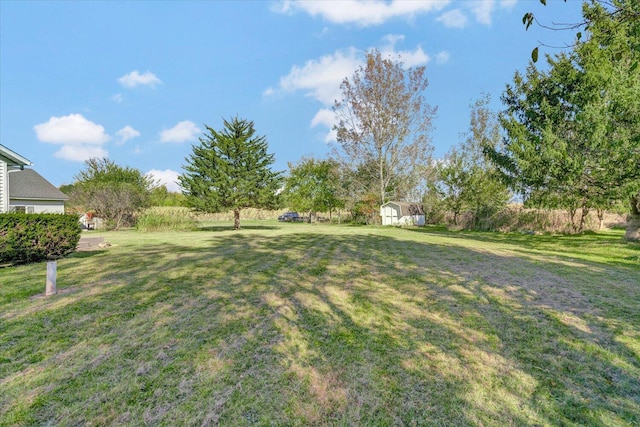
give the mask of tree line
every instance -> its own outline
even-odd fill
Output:
[[[150,204],[181,204],[200,212],[234,211],[234,228],[240,228],[241,210],[251,207],[271,209],[284,206],[312,215],[317,212],[334,212],[345,209],[369,222],[377,216],[380,204],[390,200],[423,202],[428,215],[447,211],[457,225],[463,213],[472,217],[468,227],[482,229],[488,220],[514,199],[529,207],[566,210],[572,220],[573,231],[582,232],[588,212],[595,211],[600,215],[624,202],[628,205],[627,239],[640,240],[640,3],[628,0],[602,1],[593,0],[583,3],[584,33],[576,33],[576,42],[570,50],[545,57],[546,68],[537,66],[537,49],[524,73],[517,72],[500,97],[504,109],[492,112],[488,94],[471,103],[468,129],[442,159],[434,159],[430,133],[437,109],[425,100],[428,83],[424,67],[405,67],[400,58],[385,57],[375,49],[366,54],[365,64],[341,82],[341,99],[334,103],[336,141],[330,156],[322,160],[310,157],[289,164],[289,171],[273,171],[274,155],[268,152],[267,137],[258,135],[252,121],[237,117],[225,120],[220,131],[208,126],[183,166],[184,172],[179,178],[182,194],[172,195],[135,169],[117,166],[106,159],[91,159],[69,190],[79,204],[89,207],[118,227],[130,221],[135,210]],[[533,14],[526,14],[523,23],[530,26]]]

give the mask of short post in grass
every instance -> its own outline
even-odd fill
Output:
[[[48,261],[47,263],[46,286],[45,296],[55,295],[57,292],[56,278],[57,270],[57,261]]]

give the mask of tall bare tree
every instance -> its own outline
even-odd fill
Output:
[[[401,61],[383,58],[379,51],[373,50],[366,55],[366,66],[361,66],[350,79],[346,77],[341,84],[342,100],[335,102],[333,109],[337,119],[336,129],[338,145],[356,168],[366,164],[375,164],[377,177],[376,188],[369,191],[379,194],[380,204],[389,198],[410,193],[412,188],[417,185],[421,169],[427,166],[432,150],[429,134],[436,109],[427,103],[424,96],[428,83],[425,73],[425,67],[405,68]]]

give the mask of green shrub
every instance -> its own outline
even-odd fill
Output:
[[[75,251],[79,240],[81,231],[77,215],[63,214],[33,214],[8,213],[0,215],[0,263],[8,262],[17,264],[59,259]]]
[[[175,231],[188,231],[196,229],[198,225],[194,215],[190,209],[183,207],[153,207],[145,210],[137,217],[136,224],[137,231],[148,232]]]

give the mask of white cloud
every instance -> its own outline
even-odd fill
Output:
[[[154,74],[148,71],[142,74],[135,70],[119,78],[118,81],[121,85],[127,88],[133,88],[140,85],[149,86],[155,88],[158,84],[162,83],[160,79]]]
[[[401,60],[406,68],[408,68],[425,65],[430,61],[430,58],[419,45],[414,51],[401,50],[396,52],[395,44],[404,40],[404,35],[395,35],[389,34],[382,39],[387,42],[387,45],[381,48],[381,53],[383,57]]]
[[[423,50],[421,46],[419,46],[413,51],[409,51],[403,50],[395,52],[388,52],[391,57],[396,56],[401,60],[405,68],[409,68],[426,65],[430,61],[430,57]]]
[[[140,132],[128,125],[118,131],[114,134],[118,137],[116,144],[121,145],[127,141],[141,135]]]
[[[115,102],[117,103],[121,103],[123,100],[123,95],[120,93],[113,95],[111,99]]]
[[[333,54],[324,56],[316,60],[309,60],[302,66],[293,66],[288,74],[280,79],[280,88],[285,91],[295,91],[300,90],[304,91],[307,96],[311,96],[319,101],[324,105],[332,105],[336,99],[340,99],[340,84],[345,77],[351,76],[362,62],[358,55],[357,49],[352,48],[346,51],[337,51]]]
[[[313,127],[320,124],[324,125],[328,127],[332,127],[335,123],[335,115],[332,110],[326,108],[322,108],[324,109],[319,110],[316,114],[312,120],[311,125]]]
[[[108,152],[102,148],[102,145],[111,139],[103,127],[88,120],[80,114],[71,114],[67,116],[57,117],[52,117],[46,122],[34,126],[34,130],[39,141],[47,143],[59,144],[63,146],[54,154],[55,157],[72,161],[84,161],[92,157],[108,157]]]
[[[392,18],[403,18],[410,19],[419,14],[440,10],[448,4],[450,0],[419,0],[411,1],[395,0],[389,1],[376,0],[370,1],[358,0],[324,1],[299,1],[285,0],[276,4],[273,10],[277,12],[292,14],[299,12],[307,13],[312,16],[319,16],[332,23],[339,24],[355,24],[361,26],[379,25]]]
[[[354,0],[326,1],[282,0],[273,4],[272,11],[288,14],[305,13],[314,17],[318,16],[325,20],[334,24],[353,24],[363,27],[383,24],[389,20],[398,18],[410,20],[418,15],[442,11],[447,5],[451,4],[451,0],[417,0],[413,1],[401,0]],[[472,12],[477,22],[486,25],[491,25],[493,13],[497,4],[496,0],[471,0],[464,3]],[[468,22],[467,16],[459,9],[453,9],[442,14],[436,19],[451,28],[464,28]],[[500,0],[499,4],[501,8],[512,9],[517,0]]]
[[[201,131],[194,122],[186,120],[180,122],[171,129],[163,130],[160,134],[160,142],[169,142],[182,143],[188,141],[196,140],[197,136]]]
[[[453,28],[463,28],[467,25],[468,20],[465,14],[459,9],[454,9],[444,13],[439,17],[437,19],[438,22],[442,22],[446,27]]]
[[[489,26],[492,24],[492,17],[498,3],[496,0],[475,0],[464,3],[468,9],[478,23]],[[442,22],[446,27],[453,28],[465,28],[468,23],[468,19],[465,13],[461,9],[457,8],[443,13],[437,19],[437,21]],[[516,0],[500,0],[499,7],[503,9],[512,9],[516,2]]]
[[[329,35],[329,28],[325,26],[320,32],[315,34],[315,36],[320,38],[326,36],[328,33]]]
[[[501,0],[500,4],[501,8],[508,9],[510,9],[514,7],[517,2],[517,0]]]
[[[308,61],[302,66],[293,66],[288,74],[280,79],[279,90],[287,92],[303,91],[307,96],[319,101],[324,107],[316,114],[311,123],[312,128],[319,125],[325,126],[330,129],[323,139],[327,142],[336,141],[335,132],[331,130],[335,119],[330,107],[341,98],[340,85],[345,78],[351,76],[363,63],[360,52],[353,48],[343,51],[337,51],[330,55],[324,56],[318,59]],[[274,93],[274,89],[270,88],[264,93]]]
[[[281,78],[277,89],[270,87],[263,92],[264,96],[272,95],[278,92],[292,92],[301,91],[307,96],[319,101],[323,107],[312,120],[311,127],[322,125],[331,129],[334,123],[333,114],[329,107],[333,106],[334,102],[341,99],[340,85],[345,78],[351,78],[356,70],[363,65],[365,56],[363,52],[352,47],[346,50],[338,50],[332,54],[308,61],[302,66],[294,65],[288,74]],[[396,50],[396,44],[405,38],[401,35],[387,35],[382,39],[386,43],[380,50],[382,56],[393,60],[400,59],[407,68],[428,64],[430,58],[420,46],[412,50]],[[325,141],[335,141],[335,132],[331,131],[324,137]]]
[[[471,8],[475,15],[476,21],[482,24],[491,25],[492,21],[492,13],[494,9],[495,5],[495,0],[476,0],[470,4],[472,4]]]
[[[146,173],[146,175],[157,181],[162,185],[165,185],[168,191],[173,192],[182,192],[178,183],[178,172],[168,169],[162,171],[153,169]]]
[[[436,62],[439,64],[444,64],[448,62],[450,58],[450,53],[447,51],[440,51],[436,56]]]
[[[263,92],[263,96],[267,97],[275,94],[275,90],[271,87],[269,87]]]
[[[72,145],[79,144],[100,145],[108,141],[111,138],[105,132],[104,128],[86,119],[80,114],[71,114],[67,116],[57,117],[52,117],[46,122],[33,126],[39,141],[43,142]]]
[[[324,142],[328,143],[337,141],[337,132],[333,128],[334,125],[337,124],[335,115],[333,111],[327,108],[323,108],[317,112],[311,122],[311,128],[320,125],[325,126],[331,130],[324,136]]]
[[[100,146],[86,145],[64,145],[53,155],[56,157],[65,160],[80,162],[83,162],[91,158],[107,158],[109,153]]]
[[[394,34],[388,34],[381,39],[386,42],[387,42],[389,47],[394,48],[397,43],[400,42],[404,41],[405,37],[404,35]]]

